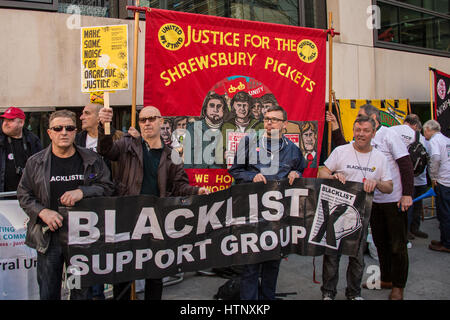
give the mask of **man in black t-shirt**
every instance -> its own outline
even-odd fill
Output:
[[[57,211],[59,206],[73,206],[84,197],[107,196],[112,194],[113,188],[109,171],[101,157],[93,151],[74,145],[76,130],[76,117],[74,113],[67,110],[61,110],[53,113],[50,117],[48,133],[52,142],[50,146],[30,158],[27,163],[18,187],[17,195],[20,205],[30,218],[27,229],[26,244],[38,251],[37,264],[37,275],[41,300],[59,300],[61,292],[61,283],[64,259],[58,237],[58,231],[63,225],[63,218]],[[71,290],[71,299],[90,299],[90,288]]]
[[[0,192],[12,191],[16,191],[20,179],[27,160],[32,155],[43,149],[38,137],[24,128],[25,114],[20,108],[13,107],[9,107],[0,118],[2,118],[0,137]]]

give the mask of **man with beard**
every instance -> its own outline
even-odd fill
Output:
[[[201,115],[201,120],[190,123],[188,123],[186,131],[186,136],[184,140],[184,154],[185,168],[202,168],[215,169],[224,167],[223,144],[221,129],[224,119],[227,119],[229,111],[224,97],[218,94],[210,92],[203,103]]]
[[[161,127],[161,137],[165,145],[166,145],[169,147],[171,147],[172,139],[172,120],[169,118],[164,118],[163,121],[163,123]]]

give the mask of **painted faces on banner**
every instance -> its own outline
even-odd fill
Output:
[[[303,174],[307,177],[316,176],[318,155],[320,151],[324,121],[326,80],[326,30],[314,29],[176,12],[151,8],[147,12],[145,73],[144,88],[144,105],[154,105],[159,107],[163,116],[189,116],[183,141],[182,159],[192,184],[196,184],[195,175],[203,175],[199,181],[206,181],[211,187],[210,170],[222,170],[227,175],[227,167],[231,165],[234,150],[240,139],[251,131],[264,130],[263,117],[268,107],[278,105],[287,110],[288,120],[284,134],[301,148],[301,127],[303,122],[315,123],[314,141],[308,149],[313,158],[308,169]],[[224,177],[213,172],[220,182]]]

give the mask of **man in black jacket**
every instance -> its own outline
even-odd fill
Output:
[[[28,130],[24,128],[25,114],[20,108],[13,107],[9,107],[1,117],[2,121],[0,135],[0,192],[12,191],[16,191],[19,181],[28,158],[32,155],[42,150],[42,146],[38,137]]]
[[[73,206],[83,198],[98,196],[108,196],[112,194],[113,188],[109,171],[101,157],[94,152],[74,145],[76,130],[76,117],[74,113],[67,110],[61,110],[53,113],[50,117],[48,133],[52,142],[50,146],[30,158],[27,163],[18,187],[17,194],[20,205],[30,219],[27,227],[26,244],[30,247],[34,248],[38,251],[37,264],[37,275],[41,300],[59,300],[61,292],[61,283],[64,259],[59,241],[58,231],[63,225],[63,218],[58,211],[58,206]],[[89,289],[84,289],[71,290],[71,299],[89,299]]]

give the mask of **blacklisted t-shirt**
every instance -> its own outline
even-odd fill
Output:
[[[61,204],[58,200],[65,192],[77,189],[79,185],[82,185],[84,180],[84,170],[82,158],[76,151],[75,154],[68,158],[59,158],[52,153],[51,162],[50,187],[50,209],[57,211]]]

